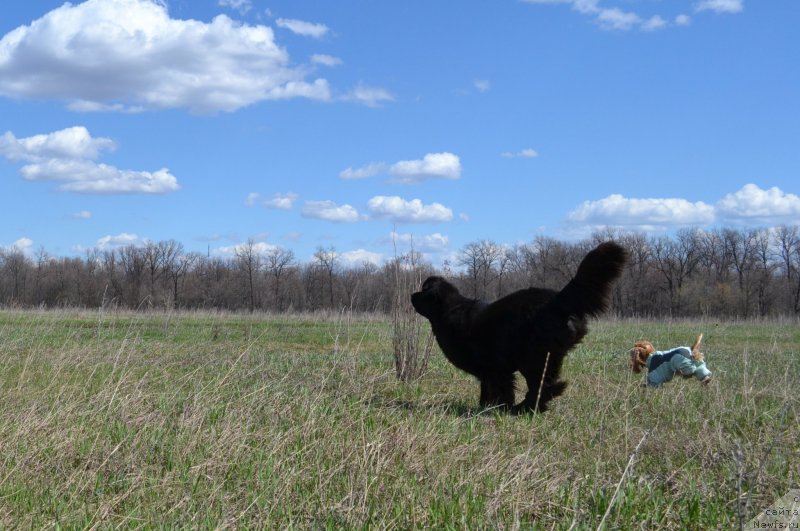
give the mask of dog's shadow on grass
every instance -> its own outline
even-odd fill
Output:
[[[405,411],[414,413],[418,412],[436,415],[447,415],[464,419],[481,416],[510,414],[497,408],[482,408],[476,405],[472,405],[456,400],[423,400],[419,401],[381,396],[375,396],[364,401],[366,405],[373,408],[395,411]]]

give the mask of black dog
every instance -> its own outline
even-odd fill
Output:
[[[563,358],[588,332],[587,317],[598,315],[607,308],[612,284],[621,273],[627,258],[627,252],[614,242],[605,242],[589,252],[581,263],[574,278],[559,292],[550,289],[528,288],[514,292],[490,304],[462,296],[454,286],[441,277],[433,276],[425,280],[420,291],[413,294],[411,300],[416,311],[429,320],[438,343],[450,363],[480,379],[480,406],[501,406],[514,412],[545,411],[550,400],[563,393],[567,384],[559,376]],[[527,381],[528,391],[524,400],[514,407],[514,371],[520,371]]]

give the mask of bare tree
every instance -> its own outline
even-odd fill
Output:
[[[36,300],[37,303],[45,299],[43,291],[44,288],[43,283],[48,272],[47,266],[50,260],[50,258],[44,247],[40,246],[35,255],[36,269],[34,280],[34,288]]]
[[[9,289],[9,301],[13,304],[19,304],[23,302],[25,296],[28,273],[30,268],[28,259],[22,250],[15,246],[8,250],[4,251],[0,248],[0,266],[3,268],[0,271],[0,278],[10,278]]]
[[[538,235],[533,241],[533,251],[536,256],[535,261],[536,269],[534,285],[556,289],[564,285],[571,277],[575,270],[574,265],[575,260],[571,253],[568,245],[553,238]]]
[[[255,280],[256,275],[261,268],[261,259],[256,244],[251,237],[245,243],[237,247],[235,253],[236,258],[239,269],[243,272],[246,281],[248,294],[248,306],[250,313],[254,312],[256,299]]]
[[[773,259],[772,239],[768,230],[764,229],[756,230],[754,235],[755,275],[757,302],[757,308],[760,316],[766,316],[770,311],[773,305],[773,298],[770,293],[770,289],[776,264]]]
[[[155,288],[156,282],[162,273],[163,251],[161,246],[153,242],[147,242],[141,250],[142,258],[144,261],[144,267],[148,274],[148,300],[150,305],[154,304],[156,297]]]
[[[349,267],[340,273],[340,283],[343,289],[345,298],[344,301],[347,307],[352,310],[356,307],[357,300],[361,283],[363,279],[360,268],[354,267]]]
[[[774,233],[779,256],[781,261],[784,275],[787,280],[792,280],[797,272],[795,257],[797,250],[800,245],[800,228],[797,226],[790,226],[782,225],[777,228]]]
[[[694,270],[697,263],[697,230],[692,230],[683,229],[678,232],[676,240],[665,236],[660,237],[651,241],[652,254],[656,270],[660,272],[665,281],[670,303],[670,314],[675,315],[680,314],[682,298],[681,300],[684,283]]]
[[[753,290],[751,284],[754,267],[756,231],[752,229],[745,230],[725,229],[723,235],[727,251],[731,259],[731,263],[736,273],[741,300],[740,310],[745,317],[749,315],[751,295]]]
[[[282,281],[294,265],[295,261],[295,254],[290,250],[277,247],[268,252],[266,256],[266,273],[271,277],[273,285],[274,301],[276,309],[280,312],[283,308],[281,286]]]
[[[775,238],[782,269],[783,269],[783,280],[787,288],[787,292],[791,295],[791,305],[794,313],[800,313],[800,228],[797,226],[788,226],[784,225],[777,228],[775,232]]]
[[[727,282],[731,269],[731,259],[724,235],[721,231],[716,230],[698,232],[698,264],[706,273],[713,275],[715,283],[722,283]]]
[[[618,236],[618,242],[628,251],[629,261],[621,280],[614,289],[616,306],[630,315],[642,315],[652,311],[656,304],[656,299],[649,281],[652,271],[651,263],[652,259],[651,248],[646,236],[641,233],[631,233]],[[624,294],[617,294],[618,290]]]
[[[395,311],[398,268],[366,264],[343,269],[334,248],[318,248],[313,260],[300,264],[291,250],[275,249],[260,255],[260,245],[251,241],[239,248],[234,258],[213,258],[186,252],[181,244],[171,239],[141,246],[90,250],[85,257],[52,257],[42,248],[30,257],[19,248],[0,247],[0,304],[62,306],[102,306],[110,300],[136,310],[143,301],[187,308],[257,309],[264,304],[283,312],[288,308],[299,311],[336,307],[341,302],[356,310]],[[659,237],[609,230],[596,233],[589,239],[570,243],[543,236],[508,249],[490,240],[471,242],[460,256],[461,284],[475,296],[489,299],[503,295],[507,290],[533,286],[560,289],[574,273],[578,263],[592,245],[613,238],[627,248],[631,259],[622,280],[614,287],[613,307],[624,315],[726,316],[769,315],[795,315],[800,313],[800,227],[794,225],[767,229],[733,228],[704,231],[686,229]],[[453,275],[446,261],[438,274]],[[434,268],[426,265],[424,274],[436,274]],[[410,261],[419,264],[421,257],[414,255]]]
[[[170,239],[170,244],[168,249],[165,253],[165,257],[164,266],[166,275],[170,282],[172,290],[171,299],[172,308],[180,308],[180,290],[190,269],[200,261],[201,256],[195,253],[185,253],[183,245]]]
[[[334,309],[334,274],[338,268],[338,256],[334,247],[330,246],[329,248],[317,247],[314,257],[317,266],[326,273],[328,281],[329,291],[329,307]]]
[[[473,297],[484,299],[491,298],[490,285],[502,277],[506,270],[508,263],[508,258],[505,248],[490,240],[483,240],[476,242],[471,242],[464,246],[458,255],[457,260],[458,265],[465,267],[468,287]]]
[[[475,297],[479,297],[479,280],[482,264],[477,242],[471,242],[464,246],[457,256],[456,261],[457,265],[463,267],[465,271],[464,276],[468,295]]]
[[[163,301],[165,305],[175,307],[177,300],[177,293],[176,284],[174,281],[174,274],[176,270],[180,273],[181,267],[180,258],[183,256],[184,248],[182,244],[173,239],[158,242],[158,246],[161,257],[161,263],[162,275],[164,279],[164,291],[166,292],[163,296]],[[172,290],[166,288],[167,284],[171,284]]]
[[[121,287],[118,285],[117,276],[118,256],[115,249],[111,249],[102,251],[101,260],[101,268],[104,278],[105,283],[104,292],[112,300],[117,300],[122,294]],[[107,301],[105,296],[102,305]],[[112,290],[108,293],[109,288]]]
[[[793,299],[793,309],[796,314],[800,313],[800,274],[796,274],[799,269],[800,271],[800,239],[794,242],[794,251],[791,255],[793,258],[793,268],[795,272],[794,280]]]
[[[124,286],[125,302],[132,307],[138,307],[140,300],[141,285],[145,270],[145,260],[141,249],[134,245],[127,245],[119,250],[119,258],[122,268],[125,280]]]

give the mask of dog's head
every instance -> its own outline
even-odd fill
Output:
[[[437,318],[441,313],[447,298],[454,294],[458,294],[458,290],[451,284],[443,278],[438,276],[431,276],[426,279],[421,286],[421,290],[412,294],[411,299],[412,304],[416,312],[430,320]]]
[[[630,351],[630,366],[633,372],[638,373],[644,368],[646,367],[646,362],[648,358],[655,350],[652,344],[647,341],[638,341]]]

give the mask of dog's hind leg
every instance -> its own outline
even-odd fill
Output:
[[[567,382],[559,379],[560,370],[563,359],[562,355],[547,356],[543,359],[538,359],[532,364],[522,369],[522,373],[526,380],[528,388],[525,399],[514,407],[514,412],[519,413],[536,411],[541,412],[548,410],[548,402],[563,393],[567,386]]]
[[[547,411],[549,401],[563,393],[567,386],[567,382],[563,380],[547,382],[542,386],[537,385],[529,390],[524,400],[515,406],[512,411],[516,414],[530,412],[543,412]]]
[[[494,374],[485,376],[480,380],[481,386],[480,403],[481,407],[485,407],[501,406],[505,408],[510,408],[514,405],[515,397],[515,385],[513,373],[500,375]]]

